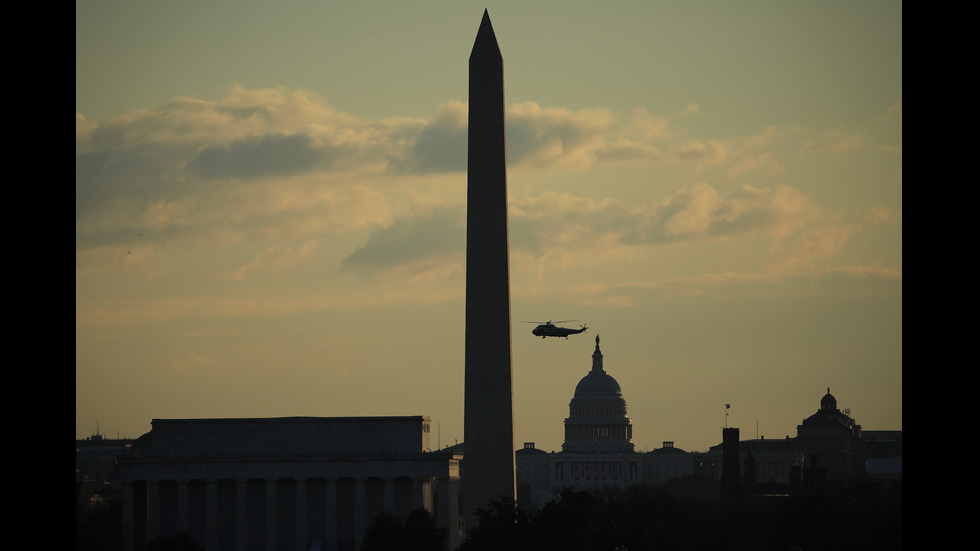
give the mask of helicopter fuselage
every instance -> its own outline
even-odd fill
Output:
[[[550,324],[541,324],[532,330],[532,334],[543,338],[548,337],[563,337],[567,338],[569,335],[582,333],[586,331],[587,327],[584,326],[580,329],[575,329],[560,327]]]

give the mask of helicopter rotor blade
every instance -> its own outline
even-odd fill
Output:
[[[548,324],[554,324],[574,322],[578,320],[566,320],[554,321],[550,320],[546,321],[526,321],[522,320],[523,323],[528,323],[543,324],[547,325]]]

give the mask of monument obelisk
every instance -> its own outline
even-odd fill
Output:
[[[502,497],[516,499],[510,314],[503,74],[503,59],[486,9],[469,60],[468,157],[466,257],[465,350],[463,514],[468,528],[474,527],[476,508],[486,509],[491,500]]]

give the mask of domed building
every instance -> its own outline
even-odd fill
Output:
[[[627,413],[627,404],[619,384],[605,369],[597,335],[591,369],[576,385],[569,407],[569,415],[564,421],[565,434],[562,451],[549,453],[536,449],[532,442],[525,443],[524,448],[516,451],[518,498],[526,506],[536,509],[557,495],[562,488],[593,489],[608,487],[624,487],[643,480],[643,455],[635,452],[633,443],[632,422]]]
[[[806,456],[806,467],[813,473],[819,472],[821,478],[825,477],[829,480],[838,480],[851,477],[863,471],[865,462],[862,429],[850,415],[850,411],[841,411],[838,407],[836,399],[827,387],[827,393],[820,399],[820,407],[816,412],[804,419],[798,427],[794,447]]]
[[[820,408],[813,414],[803,420],[802,424],[798,426],[798,438],[811,438],[834,437],[849,439],[861,437],[861,426],[856,424],[853,418],[849,416],[849,411],[842,411],[838,409],[836,398],[830,392],[829,386],[827,392],[820,400]]]
[[[565,421],[565,436],[562,448],[563,452],[634,452],[634,445],[632,439],[632,423],[627,414],[627,405],[618,382],[603,369],[603,359],[597,335],[591,371],[577,383],[573,397],[569,405],[569,416]]]
[[[761,492],[767,486],[817,489],[865,476],[890,484],[901,481],[902,430],[881,430],[865,431],[852,417],[849,409],[839,410],[837,400],[828,387],[820,402],[819,408],[798,425],[795,439],[788,435],[783,439],[770,439],[764,438],[737,441],[738,460],[741,465],[751,467],[752,478],[746,478],[747,485]],[[719,444],[710,448],[709,456],[721,457],[725,444]],[[723,461],[716,461],[717,473],[721,473]]]

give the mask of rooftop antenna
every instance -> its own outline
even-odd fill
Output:
[[[731,407],[729,403],[725,403],[725,427],[727,430],[728,426],[728,422],[727,424],[728,416],[728,410]]]

